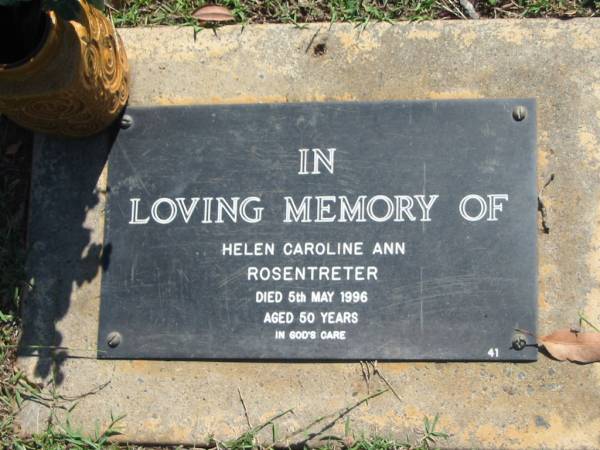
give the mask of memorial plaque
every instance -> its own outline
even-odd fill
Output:
[[[109,157],[105,244],[112,247],[102,282],[98,353],[99,358],[213,359],[222,360],[536,360],[537,349],[528,346],[518,351],[512,345],[515,328],[536,332],[537,276],[536,236],[537,224],[535,101],[531,99],[299,104],[129,108],[132,125],[119,133]]]

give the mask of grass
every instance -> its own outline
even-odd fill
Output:
[[[425,416],[424,420],[423,429],[417,432],[417,438],[411,441],[408,437],[403,441],[382,437],[364,437],[356,438],[355,434],[351,432],[349,416],[345,416],[346,418],[343,437],[333,436],[321,437],[322,445],[312,448],[316,450],[432,450],[440,440],[449,438],[448,434],[437,429],[438,417],[437,415],[431,420]],[[292,411],[290,410],[279,414],[272,419],[256,427],[250,429],[235,440],[223,443],[210,440],[215,444],[213,448],[217,450],[277,450],[281,449],[281,445],[274,445],[278,441],[276,419],[280,418]],[[269,427],[272,431],[272,442],[271,446],[260,445],[256,435],[263,429]],[[370,396],[366,399],[373,398],[388,391],[384,390]],[[344,411],[353,409],[354,405],[341,410]],[[325,418],[315,419],[313,424]],[[308,431],[310,427],[303,429],[303,433]],[[305,434],[305,438],[311,435]]]
[[[215,1],[205,0],[108,0],[108,7],[117,26],[126,27],[145,25],[193,25],[197,22],[190,16],[196,9],[207,4],[217,3],[231,8],[238,23],[289,23],[298,25],[311,22],[327,22],[346,21],[365,24],[369,22],[403,20],[418,21],[432,19],[466,19],[468,15],[458,0],[222,0]],[[600,0],[473,0],[472,3],[482,18],[516,18],[549,17],[563,18],[600,16]]]

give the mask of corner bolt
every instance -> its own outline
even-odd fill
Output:
[[[133,119],[131,115],[127,114],[124,114],[121,119],[120,124],[121,129],[127,129],[131,127],[133,123]]]
[[[122,338],[120,333],[116,332],[110,332],[107,337],[107,345],[112,348],[116,348],[121,342]]]
[[[512,347],[513,349],[518,351],[523,350],[526,346],[527,344],[527,340],[525,335],[521,333],[515,333],[514,335],[513,333],[512,343]]]
[[[514,108],[512,114],[514,120],[519,122],[524,120],[525,119],[527,115],[527,110],[525,106],[519,105]]]

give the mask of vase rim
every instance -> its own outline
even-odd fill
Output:
[[[56,25],[56,21],[55,14],[51,12],[43,12],[45,25],[44,26],[44,31],[39,41],[34,48],[25,56],[15,62],[0,64],[0,71],[10,71],[18,69],[26,65],[37,57],[49,43],[50,34]]]

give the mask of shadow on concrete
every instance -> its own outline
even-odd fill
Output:
[[[25,233],[26,227],[33,134],[10,121],[4,116],[0,115],[0,311],[7,315],[16,316],[18,307],[18,290],[27,284],[23,267],[25,252]]]
[[[91,241],[96,216],[88,217],[88,211],[97,206],[102,192],[97,191],[97,183],[102,172],[118,130],[114,127],[102,133],[85,139],[63,139],[36,134],[33,151],[28,239],[27,274],[32,285],[22,304],[23,333],[19,348],[19,356],[39,356],[35,369],[35,375],[44,378],[51,375],[54,383],[61,384],[63,380],[62,366],[67,358],[87,356],[95,358],[96,351],[94,341],[90,341],[89,348],[69,348],[57,326],[69,310],[75,290],[95,279],[109,265],[111,248]],[[98,299],[83,295],[77,301],[98,303]]]

